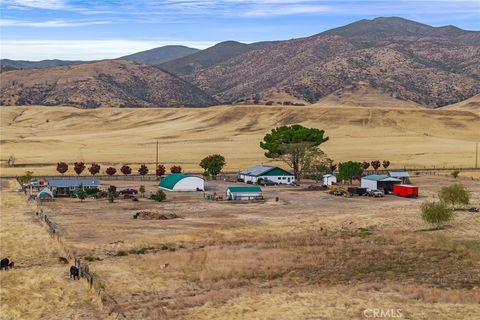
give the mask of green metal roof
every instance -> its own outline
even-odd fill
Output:
[[[232,193],[249,192],[262,192],[261,188],[257,186],[245,186],[243,187],[228,187],[227,190],[228,190]]]
[[[38,194],[38,198],[43,199],[46,197],[54,198],[53,197],[53,193],[47,188],[45,188],[41,190]]]
[[[176,184],[181,180],[187,177],[189,177],[190,176],[185,174],[179,173],[173,173],[175,174],[171,174],[165,177],[160,181],[159,186],[160,187],[167,189],[173,189]]]
[[[241,171],[240,174],[243,175],[258,177],[259,176],[293,176],[293,174],[281,168],[273,166],[257,165],[257,166]]]
[[[385,175],[371,174],[373,175],[370,175],[362,177],[362,179],[370,180],[375,181],[401,181],[401,180]]]

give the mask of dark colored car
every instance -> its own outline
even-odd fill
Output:
[[[131,188],[128,188],[124,189],[118,192],[120,196],[121,195],[133,195],[138,193],[139,192],[135,189]]]
[[[262,179],[260,183],[259,184],[263,186],[275,186],[279,184],[275,182],[268,179]]]

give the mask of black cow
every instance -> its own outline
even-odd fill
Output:
[[[8,267],[10,262],[8,258],[5,258],[0,260],[0,270],[7,270]]]
[[[77,267],[73,266],[71,266],[70,269],[70,278],[73,278],[75,280],[76,277],[78,281],[79,279],[79,269]]]

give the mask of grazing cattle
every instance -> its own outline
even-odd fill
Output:
[[[7,270],[8,267],[10,262],[8,258],[5,258],[0,260],[0,270]]]
[[[14,261],[12,261],[8,264],[8,268],[10,269],[13,269],[14,267]]]
[[[79,269],[77,267],[73,266],[71,266],[70,269],[70,278],[73,278],[75,280],[76,277],[78,281],[79,279]]]
[[[58,257],[58,261],[61,263],[68,264],[69,262],[67,258],[63,257]]]

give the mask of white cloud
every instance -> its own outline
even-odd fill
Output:
[[[5,27],[43,27],[47,28],[64,27],[75,27],[91,25],[107,24],[111,22],[107,21],[84,21],[80,20],[76,21],[54,20],[38,21],[32,21],[12,19],[0,19],[0,26]]]
[[[186,40],[172,41],[165,39],[160,40],[5,40],[1,42],[0,51],[0,57],[4,58],[20,60],[37,60],[52,59],[75,60],[91,60],[115,58],[126,55],[166,45],[183,45],[195,48],[203,49],[215,44],[215,42],[207,41],[190,41]]]
[[[270,5],[266,6],[258,6],[247,10],[243,15],[250,16],[268,16],[283,15],[306,14],[314,14],[330,12],[332,11],[332,8],[328,6],[318,5]]]
[[[1,2],[10,5],[22,7],[35,8],[46,9],[57,10],[64,9],[68,8],[66,1],[60,0],[5,0]]]

